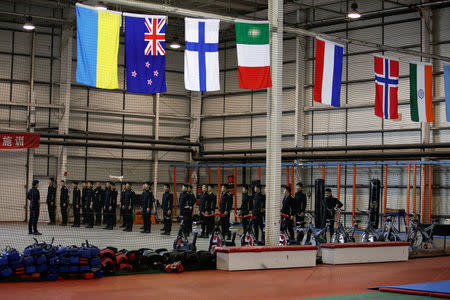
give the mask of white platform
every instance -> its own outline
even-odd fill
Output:
[[[325,264],[345,264],[368,263],[383,262],[404,261],[408,261],[409,249],[409,243],[397,242],[386,243],[382,242],[383,243],[352,243],[347,246],[349,247],[339,247],[339,245],[322,244],[322,262]],[[340,244],[345,245],[347,244]]]
[[[217,269],[222,270],[234,271],[241,270],[273,269],[282,268],[288,268],[311,267],[316,266],[316,262],[317,248],[309,247],[302,249],[291,250],[290,247],[239,247],[240,251],[233,247],[234,251],[226,252],[217,251]],[[275,249],[273,248],[284,248],[285,250]],[[253,248],[260,248],[257,250]]]

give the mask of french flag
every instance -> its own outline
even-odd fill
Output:
[[[315,70],[314,93],[314,100],[321,103],[331,105],[335,107],[340,107],[340,98],[343,57],[343,45],[342,45],[329,41],[318,38],[316,38],[316,61]]]

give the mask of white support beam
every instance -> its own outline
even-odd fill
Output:
[[[278,245],[279,241],[280,228],[281,164],[281,142],[282,114],[282,104],[283,94],[282,90],[283,44],[283,0],[269,0],[269,6],[268,15],[270,26],[270,42],[272,87],[268,89],[267,98],[267,125],[266,129],[267,133],[266,148],[266,206],[265,215],[266,219],[265,244],[272,246]]]
[[[159,131],[160,103],[160,93],[157,93],[154,97],[154,113],[155,117],[154,122],[154,138],[155,140],[159,140]],[[158,172],[159,166],[158,151],[152,151],[153,157],[153,194],[156,198],[156,194],[158,191],[157,184],[158,186]]]
[[[191,119],[190,126],[190,142],[200,142],[201,122],[201,118],[202,96],[202,92],[191,92],[190,109],[190,115]],[[191,173],[199,179],[198,169],[197,168],[197,173]],[[193,152],[190,155],[190,162],[193,163]],[[196,189],[196,186],[193,186],[194,190]],[[197,183],[196,181],[192,183]]]

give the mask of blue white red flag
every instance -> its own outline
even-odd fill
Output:
[[[167,20],[167,16],[138,15],[136,14],[124,13],[125,21],[125,46],[126,68],[126,77],[127,91],[133,93],[145,93],[149,94],[166,92],[165,66],[166,62],[165,53],[165,37]]]
[[[376,96],[375,103],[375,115],[385,119],[398,119],[398,91],[399,69],[399,61],[384,57],[375,56],[374,59],[375,81]]]

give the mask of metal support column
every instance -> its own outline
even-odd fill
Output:
[[[154,123],[154,138],[155,140],[159,140],[159,131],[160,103],[160,95],[158,92],[154,97],[154,112],[155,116]],[[152,152],[153,156],[153,194],[156,198],[156,194],[158,191],[157,185],[158,183],[158,168],[159,166],[158,151],[153,150],[155,151]]]
[[[278,245],[279,240],[280,222],[280,218],[279,213],[280,209],[281,163],[281,151],[282,103],[282,73],[283,51],[283,1],[279,0],[269,0],[268,5],[268,17],[270,24],[271,60],[272,87],[267,90],[267,119],[266,162],[266,209],[265,213],[266,221],[266,227],[265,244],[272,246]]]
[[[58,135],[67,135],[69,132],[70,97],[71,89],[72,71],[73,29],[70,25],[63,25],[63,28],[61,36],[61,40],[60,79],[60,104],[64,107],[60,110],[59,117]],[[67,146],[58,146],[58,159],[57,180],[58,184],[60,180],[65,180],[67,175]],[[67,10],[68,18],[72,14],[71,10]],[[60,190],[58,187],[57,192],[57,199],[59,196]]]
[[[190,142],[199,142],[200,137],[201,121],[202,96],[202,92],[191,92],[190,103],[190,114],[191,118],[190,127]],[[200,178],[199,170],[198,167],[195,174],[195,178]],[[193,162],[193,153],[191,153],[189,158],[191,163]],[[189,174],[189,183],[191,180],[191,174]],[[198,183],[198,180],[195,180],[194,184]],[[195,185],[194,190],[197,189]]]

